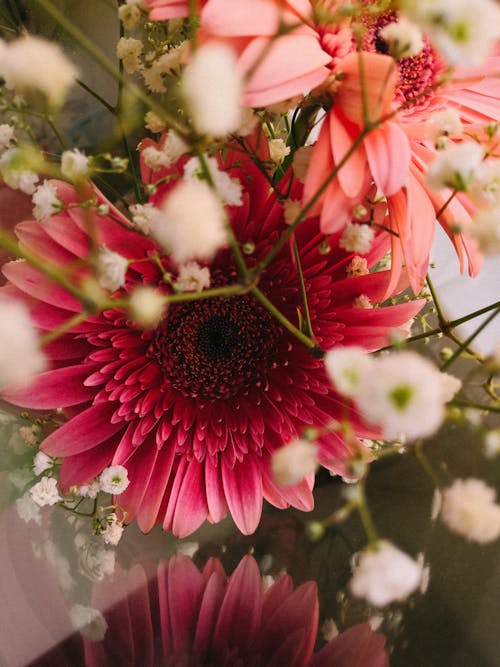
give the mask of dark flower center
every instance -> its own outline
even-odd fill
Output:
[[[403,58],[398,61],[399,79],[396,95],[397,104],[412,103],[418,107],[425,106],[434,93],[433,88],[439,76],[445,69],[444,64],[429,42],[425,40],[423,49],[415,56]],[[384,54],[389,54],[389,48],[387,43],[380,34],[384,27],[397,20],[397,15],[393,12],[385,12],[379,16],[367,26],[367,31],[364,37],[363,45],[366,50]]]
[[[166,319],[160,325],[154,335],[153,342],[154,353],[167,378],[175,389],[188,396],[212,399],[228,398],[240,393],[244,393],[251,387],[264,380],[277,355],[277,345],[281,332],[276,320],[250,295],[236,297],[203,300],[178,305],[171,308]]]

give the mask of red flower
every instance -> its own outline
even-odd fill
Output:
[[[312,509],[312,478],[290,488],[277,485],[268,469],[271,453],[307,428],[349,418],[357,436],[374,436],[351,407],[329,385],[322,362],[286,330],[249,294],[222,299],[209,299],[171,305],[165,318],[154,331],[142,331],[132,324],[123,309],[118,308],[91,315],[44,348],[54,368],[40,375],[31,388],[7,395],[10,402],[36,409],[66,408],[68,420],[46,439],[41,448],[51,456],[63,458],[60,479],[63,488],[87,483],[109,465],[125,465],[131,483],[120,499],[128,521],[135,517],[141,529],[147,531],[156,523],[182,537],[194,531],[205,519],[218,523],[229,510],[241,531],[251,534],[259,522],[263,498],[281,509],[289,505],[305,510]],[[387,289],[389,271],[351,277],[345,272],[353,256],[338,248],[338,236],[330,236],[330,253],[319,253],[318,221],[313,219],[299,227],[296,234],[307,292],[313,332],[323,350],[338,345],[358,344],[371,351],[387,344],[390,331],[405,324],[422,307],[420,302],[371,309],[356,307],[356,298],[363,294],[363,304],[380,302]],[[87,256],[90,244],[84,212],[74,206],[79,201],[72,186],[57,182],[58,196],[65,205],[73,205],[43,224],[32,220],[18,225],[17,234],[23,247],[57,265],[71,267]],[[263,258],[284,230],[283,209],[256,168],[249,167],[244,171],[227,167],[244,185],[243,205],[228,210],[237,241],[255,245],[248,266]],[[24,262],[11,262],[4,266],[8,293],[31,302],[32,316],[42,332],[51,332],[82,309],[79,301]],[[128,221],[114,208],[113,218],[95,215],[94,225],[98,243],[132,260],[126,275],[126,293],[143,283],[169,291],[156,262],[143,260],[160,249],[150,240],[127,228]],[[293,322],[302,306],[297,269],[285,248],[263,273],[258,287]],[[320,464],[344,474],[351,455],[363,446],[335,432],[319,439]],[[210,264],[212,286],[221,286],[238,280],[231,250],[223,248]],[[369,268],[387,252],[386,235],[379,235],[366,257]],[[176,272],[166,257],[161,258],[166,270]]]
[[[284,574],[264,592],[257,562],[250,556],[245,556],[229,579],[218,559],[210,559],[201,573],[186,556],[179,554],[158,566],[157,579],[149,583],[141,566],[137,566],[127,573],[126,587],[133,592],[109,609],[109,602],[116,600],[117,585],[123,591],[123,581],[101,585],[91,603],[103,611],[109,629],[101,643],[85,640],[85,664],[89,667],[104,667],[121,658],[131,665],[155,664],[192,667],[211,665],[219,667],[241,665],[257,667],[264,665],[303,667],[387,667],[388,661],[383,635],[373,632],[367,623],[355,626],[340,634],[314,655],[319,613],[316,582],[309,581],[294,589],[291,577]],[[123,628],[132,627],[125,642]]]

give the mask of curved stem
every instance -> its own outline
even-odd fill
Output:
[[[256,286],[252,286],[249,290],[267,310],[291,333],[309,349],[318,352],[318,354],[322,352],[318,347],[315,341],[305,334],[288,320]]]

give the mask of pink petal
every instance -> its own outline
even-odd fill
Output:
[[[385,637],[381,634],[373,632],[368,623],[354,626],[343,632],[331,641],[312,657],[310,667],[346,667],[389,667],[389,659],[385,648]]]
[[[203,470],[203,464],[194,459],[188,462],[185,458],[181,457],[175,473],[173,484],[171,488],[163,524],[164,530],[171,530],[178,537],[184,537],[195,531],[207,517],[208,511],[204,489]]]
[[[159,451],[154,469],[146,487],[145,492],[137,512],[137,522],[140,529],[144,532],[149,532],[156,522],[161,504],[170,475],[175,452],[174,447],[164,447]]]
[[[310,34],[298,34],[294,33],[278,37],[269,48],[267,38],[255,38],[241,55],[238,62],[243,74],[252,70],[251,78],[246,82],[243,100],[243,105],[257,107],[264,106],[306,93],[323,82],[329,74],[329,70],[324,66],[330,61],[330,57],[321,49],[317,37]],[[265,56],[258,66],[253,70],[265,50]]]
[[[398,124],[391,122],[387,122],[372,131],[364,138],[364,144],[371,172],[378,188],[386,195],[392,195],[407,183],[411,156],[409,143],[406,135]]]
[[[65,290],[54,283],[40,272],[36,269],[25,262],[9,262],[3,266],[3,272],[6,278],[20,290],[33,297],[51,305],[70,311],[67,316],[69,318],[72,313],[80,312],[82,309],[82,304]]]
[[[191,649],[195,630],[199,607],[203,592],[203,579],[201,574],[193,564],[191,560],[182,554],[176,554],[170,559],[168,567],[167,593],[170,622],[170,630],[173,641],[174,654],[180,654]]]
[[[226,578],[218,572],[212,572],[206,585],[200,607],[194,642],[194,647],[198,658],[201,664],[207,661],[207,657],[210,651],[212,639],[222,602],[224,597]]]
[[[209,516],[209,520],[215,523],[221,521],[227,513],[228,509],[222,482],[220,466],[214,464],[209,457],[205,462],[205,486]]]
[[[340,116],[334,109],[328,114],[330,131],[330,139],[334,163],[338,166],[348,153],[359,133],[359,128]],[[360,195],[365,179],[365,173],[367,161],[363,144],[356,149],[339,170],[337,176],[339,182],[346,196],[354,198]]]
[[[214,35],[222,37],[263,36],[273,36],[278,30],[280,18],[280,11],[275,3],[268,0],[238,0],[237,11],[233,0],[210,0],[205,6],[201,14],[201,21],[202,29]]]
[[[242,463],[236,461],[234,467],[230,468],[223,458],[222,465],[222,478],[224,490],[229,510],[240,531],[244,534],[250,534],[254,532],[259,522],[262,510],[262,483],[261,474],[257,463],[248,455]]]
[[[25,389],[3,392],[3,397],[13,404],[35,409],[53,409],[66,407],[89,401],[95,392],[92,388],[85,387],[83,383],[86,377],[92,372],[93,366],[83,365],[65,367],[41,373],[31,385]]]
[[[90,482],[104,470],[111,463],[118,439],[114,437],[86,451],[79,454],[71,455],[64,458],[61,467],[59,478],[59,482],[63,491],[72,486],[80,486]]]
[[[75,259],[75,255],[53,240],[39,222],[35,221],[26,221],[16,225],[15,232],[19,240],[20,246],[23,250],[28,250],[49,262],[63,265]]]
[[[73,455],[91,449],[109,438],[123,428],[123,423],[112,424],[110,420],[116,406],[112,403],[101,403],[90,407],[74,417],[48,436],[42,444],[42,450],[49,455],[55,457]]]
[[[244,655],[255,643],[258,638],[257,633],[261,620],[262,597],[260,572],[256,562],[251,556],[244,556],[230,578],[219,614],[213,638],[213,644],[215,649],[220,651],[225,646],[237,646]]]

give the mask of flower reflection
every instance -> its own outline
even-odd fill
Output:
[[[117,590],[124,581],[107,582],[96,590],[92,600],[93,607],[102,609],[108,627],[103,642],[97,642],[85,639],[85,664],[94,667],[116,664],[131,665],[160,665],[193,667],[210,666],[309,666],[382,667],[389,664],[382,634],[373,633],[368,624],[357,625],[336,637],[314,654],[314,648],[318,629],[319,609],[316,582],[308,581],[294,589],[290,575],[282,575],[264,592],[258,565],[253,557],[245,556],[229,578],[219,559],[211,558],[200,572],[191,560],[181,553],[168,560],[160,563],[155,577],[148,582],[145,569],[137,564],[126,576],[129,586],[133,583],[134,591],[110,608],[109,601],[116,600]]]

